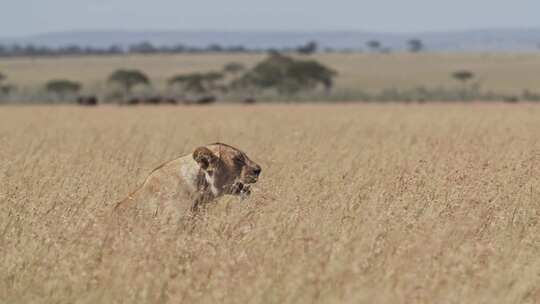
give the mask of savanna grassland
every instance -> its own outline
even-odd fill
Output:
[[[540,302],[540,106],[524,103],[517,105],[497,104],[365,105],[281,105],[186,107],[4,107],[0,108],[0,303],[536,303]],[[147,173],[162,162],[191,152],[196,146],[219,140],[240,147],[264,168],[261,178],[247,202],[227,196],[212,206],[195,222],[159,223],[150,219],[113,216],[113,204],[142,182]]]
[[[460,88],[460,84],[450,76],[457,70],[469,70],[475,73],[475,82],[479,82],[483,90],[512,94],[517,94],[526,89],[534,91],[540,90],[538,72],[540,61],[540,54],[455,54],[427,53],[417,54],[397,53],[387,54],[353,53],[348,54],[328,53],[305,57],[315,59],[336,70],[339,74],[335,82],[335,89],[340,90],[364,90],[371,91],[392,88],[404,90],[422,86],[431,88],[435,87]],[[219,70],[228,62],[239,62],[249,67],[262,60],[267,55],[261,54],[181,54],[177,55],[148,55],[40,58],[16,58],[0,60],[0,71],[8,76],[8,81],[22,88],[32,88],[41,87],[51,79],[68,79],[82,83],[87,90],[102,90],[106,85],[106,80],[110,73],[119,68],[138,69],[145,72],[152,80],[153,84],[158,87],[165,87],[166,80],[176,74]]]

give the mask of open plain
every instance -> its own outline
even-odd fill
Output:
[[[423,53],[417,54],[399,53],[383,54],[361,53],[328,53],[302,57],[306,59],[314,59],[337,71],[338,75],[335,82],[335,87],[338,91],[351,90],[376,91],[391,88],[402,90],[419,87],[436,88],[461,88],[462,84],[450,77],[455,71],[468,70],[474,73],[475,77],[471,82],[478,83],[484,91],[492,91],[509,94],[519,94],[526,90],[536,92],[540,90],[538,83],[538,67],[540,63],[540,55],[533,53],[526,54],[450,53]],[[4,58],[0,60],[0,71],[8,76],[7,82],[12,83],[23,89],[33,89],[43,87],[50,79],[68,79],[82,83],[85,89],[92,91],[99,91],[106,88],[106,80],[113,71],[120,68],[139,69],[147,74],[156,88],[165,87],[168,78],[178,74],[194,72],[220,71],[228,62],[239,62],[250,68],[265,58],[265,54],[211,54],[204,54],[104,56],[21,58]]]

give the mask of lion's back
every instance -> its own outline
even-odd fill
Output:
[[[171,214],[184,213],[190,210],[192,201],[190,191],[178,168],[178,159],[164,164],[153,170],[140,187],[117,204],[115,208],[116,212],[136,211],[158,215],[164,213]]]

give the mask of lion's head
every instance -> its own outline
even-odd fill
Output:
[[[216,143],[197,148],[193,153],[193,158],[198,164],[202,172],[204,172],[206,179],[214,195],[228,194],[246,196],[250,194],[250,184],[256,183],[261,172],[261,167],[250,159],[243,151],[228,145],[221,143]]]

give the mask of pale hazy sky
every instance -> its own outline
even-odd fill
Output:
[[[269,1],[251,0],[114,0],[0,0],[0,36],[16,36],[55,31],[78,30],[104,30],[109,29],[120,30],[188,30],[201,29],[224,30],[360,30],[393,32],[428,31],[495,28],[521,28],[540,27],[540,0],[380,0],[376,1],[358,0],[273,0]]]

